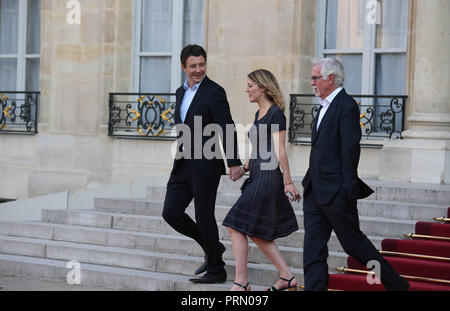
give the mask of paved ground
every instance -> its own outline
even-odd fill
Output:
[[[0,274],[0,291],[112,291],[112,289],[105,288],[101,287],[94,287],[75,285],[70,285],[65,282],[61,282],[46,280],[42,280],[33,278],[17,277],[8,276]]]

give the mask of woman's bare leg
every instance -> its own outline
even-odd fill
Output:
[[[227,227],[230,233],[232,245],[235,261],[235,282],[244,286],[248,283],[247,269],[248,251],[249,246],[248,245],[248,240],[246,235],[231,228]],[[236,291],[245,289],[236,285],[232,285],[234,286],[229,290]],[[251,290],[249,286],[247,290]]]
[[[293,277],[293,275],[288,266],[276,244],[274,241],[268,241],[261,238],[255,237],[250,237],[261,250],[269,259],[274,265],[277,269],[280,275],[280,278],[283,278],[289,280]],[[280,279],[274,284],[275,288],[279,289],[287,286],[288,282]],[[293,286],[297,286],[297,282],[294,278],[290,285]]]

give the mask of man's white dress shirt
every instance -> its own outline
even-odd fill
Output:
[[[323,100],[320,101],[320,106],[321,104],[322,108],[320,111],[317,123],[316,131],[317,130],[319,129],[319,126],[323,118],[331,103],[337,95],[343,88],[344,87],[339,87],[336,89],[328,96]]]
[[[180,109],[180,114],[181,120],[184,124],[187,112],[198,89],[203,80],[196,84],[191,88],[189,85],[188,81],[185,82],[183,86],[185,90],[185,91]]]

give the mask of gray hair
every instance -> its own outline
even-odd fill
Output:
[[[320,64],[321,66],[321,75],[322,75],[328,79],[328,76],[332,74],[335,76],[334,82],[337,87],[340,87],[344,85],[345,75],[344,68],[342,64],[339,60],[335,58],[331,58],[327,57],[319,60],[313,60],[313,66]]]

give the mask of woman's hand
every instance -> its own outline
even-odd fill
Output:
[[[291,198],[290,196],[291,201],[299,201],[301,197],[300,193],[298,191],[295,186],[291,183],[285,185],[285,192],[287,196],[289,192],[293,197]]]

